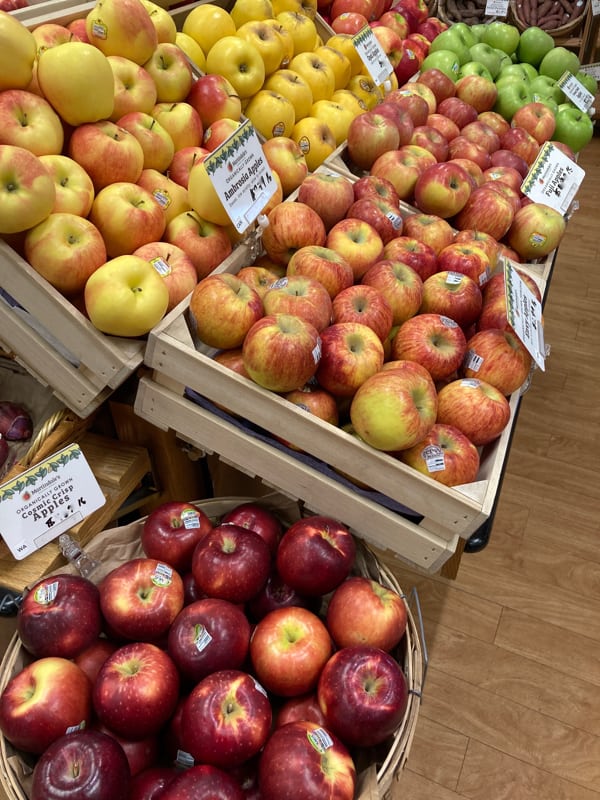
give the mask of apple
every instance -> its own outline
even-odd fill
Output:
[[[310,114],[310,110],[313,103],[313,94],[309,83],[301,74],[287,67],[276,71],[266,78],[262,88],[276,92],[288,98],[292,103],[294,107],[296,121]]]
[[[178,771],[174,779],[168,783],[159,796],[165,800],[187,800],[192,797],[196,800],[212,800],[217,797],[221,797],[227,800],[246,800],[243,791],[237,779],[223,769],[205,764],[201,764],[185,768],[183,771]]]
[[[276,551],[282,534],[282,524],[276,514],[258,502],[251,501],[239,504],[223,515],[221,519],[221,524],[233,524],[253,530],[261,536],[268,544],[273,555]]]
[[[45,219],[27,231],[24,240],[24,251],[26,259],[34,269],[62,294],[66,296],[74,296],[83,290],[88,279],[96,269],[107,261],[107,253],[103,238],[97,227],[90,220],[75,214],[58,212],[49,214]]]
[[[193,291],[198,281],[198,276],[194,264],[188,255],[180,248],[173,244],[163,241],[148,243],[135,250],[132,254],[147,260],[153,266],[166,283],[169,295],[167,312],[173,308]]]
[[[273,727],[278,728],[290,722],[303,722],[308,721],[322,726],[325,725],[325,719],[318,703],[316,692],[312,692],[287,699],[279,708],[276,713]]]
[[[86,16],[86,30],[90,43],[106,55],[124,55],[139,64],[144,64],[151,56],[158,44],[158,36],[148,11],[140,0],[126,0],[119,2],[112,0],[103,0],[101,10],[99,6],[94,6]]]
[[[167,10],[151,0],[140,0],[148,12],[151,20],[157,32],[158,43],[165,42],[175,43],[176,39],[177,28],[174,20]]]
[[[130,254],[111,259],[96,269],[87,281],[84,290],[85,309],[93,325],[99,330],[115,336],[136,337],[146,334],[162,319],[168,306],[169,296],[166,284],[153,267],[142,258]]]
[[[352,66],[349,58],[341,51],[331,46],[324,44],[316,48],[315,53],[322,60],[329,64],[333,70],[335,79],[334,90],[344,89],[348,82],[352,74]]]
[[[296,201],[282,203],[275,207],[267,216],[268,226],[263,230],[262,243],[267,254],[275,263],[286,265],[295,251],[306,245],[315,245],[322,246],[326,244],[327,233],[323,222],[317,212],[305,203]]]
[[[195,601],[185,606],[175,618],[168,635],[167,650],[182,676],[193,685],[215,671],[229,669],[240,669],[244,663],[248,652],[251,630],[247,617],[239,606],[225,599],[207,597]]]
[[[321,335],[321,356],[316,373],[316,379],[321,386],[336,397],[351,397],[362,383],[381,368],[384,360],[384,350],[382,340],[372,328],[360,322],[348,321],[331,324]]]
[[[418,94],[397,88],[389,92],[386,97],[386,102],[392,103],[408,114],[412,121],[414,126],[425,124],[429,113],[432,113],[426,100]]]
[[[92,715],[92,687],[87,675],[71,660],[60,657],[44,657],[36,659],[9,678],[0,695],[0,730],[5,738],[17,749],[29,753],[40,755],[57,739],[70,731],[83,728],[90,724]]]
[[[413,268],[423,281],[432,274],[437,271],[437,255],[434,249],[429,245],[419,239],[403,235],[392,240],[384,246],[383,259],[401,262]]]
[[[462,77],[473,76],[483,77],[493,84],[493,80],[494,80],[490,71],[485,65],[477,61],[468,61],[460,67],[457,78],[457,83]]]
[[[436,112],[429,115],[427,119],[427,125],[438,130],[448,143],[460,134],[460,130],[456,124],[451,120],[443,115]]]
[[[151,194],[136,183],[125,181],[119,181],[103,187],[95,196],[89,218],[99,231],[103,238],[109,258],[130,254],[143,245],[152,242],[160,240],[165,230],[166,222],[163,210]]]
[[[522,178],[525,178],[529,170],[529,166],[523,158],[513,151],[501,148],[491,154],[491,167],[509,167],[515,170],[520,174]]]
[[[286,584],[274,567],[262,589],[246,605],[246,612],[250,620],[255,624],[275,609],[300,606],[318,613],[321,603],[320,595],[314,598],[304,596]],[[322,389],[315,389],[316,396],[325,394]],[[299,389],[298,394],[303,392]]]
[[[112,114],[114,106],[114,77],[109,61],[95,45],[73,40],[46,49],[38,55],[36,78],[43,95],[63,121],[72,126],[76,126],[108,119]],[[93,84],[94,92],[89,90]]]
[[[471,277],[463,273],[449,270],[443,270],[432,275],[423,283],[422,300],[419,313],[430,313],[437,314],[451,318],[465,330],[477,320],[481,312],[483,303],[481,290],[477,282]]]
[[[269,575],[271,560],[271,551],[266,541],[255,531],[233,524],[221,524],[216,526],[201,539],[194,551],[191,570],[198,588],[208,596],[228,600],[233,603],[242,603],[247,601],[261,589]]]
[[[316,687],[320,673],[333,651],[332,641],[326,626],[314,612],[301,606],[280,607],[269,612],[256,624],[250,640],[250,656],[253,672],[261,683],[267,690],[281,697],[291,697],[301,695],[311,691]]]
[[[531,26],[521,32],[516,51],[517,58],[519,62],[525,62],[538,67],[545,55],[554,48],[555,44],[554,40],[550,33],[537,26]]]
[[[424,437],[426,433],[435,422],[437,410],[437,395],[434,382],[428,370],[416,362],[405,361],[402,366],[382,371],[367,379],[357,391],[352,400],[350,408],[350,418],[356,434],[366,443],[378,450],[391,452],[407,448]]]
[[[251,120],[255,129],[265,140],[279,136],[290,137],[295,121],[295,110],[291,101],[286,97],[271,90],[261,89],[249,101],[244,110],[245,115]]]
[[[505,53],[510,56],[516,51],[520,38],[520,33],[517,27],[501,20],[493,20],[487,24],[481,40],[491,47],[501,50]]]
[[[69,142],[68,155],[85,169],[92,180],[96,193],[110,184],[123,182],[134,183],[139,179],[144,165],[144,150],[133,134],[109,120],[103,120],[98,122],[79,125],[72,133]]]
[[[380,114],[374,109],[354,117],[348,130],[347,147],[348,154],[354,164],[360,169],[369,170],[377,158],[384,153],[391,150],[397,150],[400,145],[400,139],[398,129],[394,122],[386,116]]]
[[[500,139],[500,148],[507,149],[517,154],[530,166],[532,165],[539,152],[540,145],[533,135],[523,128],[519,127],[512,127],[502,135]]]
[[[556,115],[555,128],[553,135],[553,139],[566,145],[570,148],[572,152],[577,153],[591,141],[593,134],[593,124],[589,115],[576,108],[564,107],[566,108],[559,109]]]
[[[521,191],[521,187],[523,180],[522,174],[516,169],[512,167],[499,165],[500,166],[492,166],[483,172],[483,183],[491,181],[497,181],[505,184],[510,187],[513,191],[517,193],[517,198],[520,202],[522,196]]]
[[[178,774],[176,767],[158,765],[149,767],[132,777],[129,783],[129,800],[156,800],[160,794]]]
[[[150,512],[143,522],[140,537],[141,546],[146,557],[155,559],[167,563],[174,569],[181,573],[188,571],[191,567],[193,551],[198,542],[213,526],[211,520],[202,509],[191,503],[180,501],[168,501],[161,504]]]
[[[416,314],[421,306],[423,295],[423,282],[416,270],[400,260],[382,259],[370,268],[361,280],[363,284],[377,289],[387,301],[392,311],[392,326],[398,326],[406,319]]]
[[[469,51],[469,47],[475,43],[474,37],[466,38],[464,31],[464,27],[457,27],[456,24],[451,26],[446,30],[441,32],[433,41],[430,48],[430,53],[434,53],[440,51],[449,51],[455,54],[461,64],[471,60]]]
[[[227,118],[241,121],[241,101],[230,82],[224,76],[217,74],[202,74],[193,82],[185,101],[192,106],[199,115],[204,130],[218,119]]]
[[[351,266],[341,255],[332,249],[317,245],[307,245],[296,250],[287,264],[287,276],[304,275],[320,282],[327,290],[331,299],[344,289],[352,285],[354,280],[354,274]]]
[[[353,192],[355,201],[359,200],[365,197],[370,197],[383,200],[397,208],[399,205],[400,199],[396,190],[392,182],[381,176],[370,173],[369,174],[361,176],[353,183]]]
[[[549,107],[539,102],[533,102],[523,106],[516,111],[511,121],[511,126],[522,128],[535,138],[540,145],[552,138],[556,124],[555,117]]]
[[[283,395],[286,400],[305,412],[311,414],[332,425],[338,426],[339,422],[339,413],[337,399],[329,392],[313,384],[309,384],[297,390],[294,390]],[[301,449],[288,440],[281,437],[277,437],[279,441],[294,450],[301,451]]]
[[[175,152],[167,170],[167,175],[169,179],[181,187],[186,190],[186,196],[187,207],[179,211],[190,210],[189,197],[187,192],[191,171],[196,164],[202,162],[206,156],[210,153],[209,149],[203,146],[190,145],[180,148]],[[176,215],[171,215],[171,218]]]
[[[234,275],[225,272],[204,277],[194,289],[190,301],[189,311],[198,337],[207,345],[221,349],[229,349],[241,346],[248,332],[254,323],[264,316],[263,302],[254,289]]]
[[[482,172],[491,166],[491,156],[487,149],[482,145],[460,134],[450,141],[448,146],[449,152],[448,156],[449,160],[457,160],[455,159],[469,160],[477,165]]]
[[[475,446],[482,446],[495,440],[507,426],[510,419],[510,407],[507,399],[498,389],[487,382],[472,378],[460,378],[443,386],[438,392],[438,423],[451,425],[461,430]]]
[[[346,216],[354,200],[353,182],[345,175],[323,171],[307,174],[298,187],[297,200],[309,206],[318,213],[325,226],[326,231],[330,230],[334,225]]]
[[[432,313],[420,313],[406,321],[400,326],[391,343],[391,360],[408,360],[415,361],[425,367],[435,381],[446,378],[454,373],[462,364],[467,348],[467,341],[464,333],[456,321],[448,317]]]
[[[222,226],[206,220],[194,210],[183,212],[170,221],[165,230],[163,240],[179,247],[188,255],[195,268],[199,280],[208,276],[232,251],[232,244],[226,229]]]
[[[237,273],[237,277],[257,292],[260,298],[262,299],[273,283],[279,279],[279,275],[265,267],[254,265],[249,265],[241,268]]]
[[[151,114],[171,136],[176,152],[185,147],[201,145],[204,128],[199,114],[190,103],[183,101],[174,103],[166,102],[157,102],[152,109]]]
[[[87,797],[91,800],[128,800],[131,777],[129,764],[123,748],[112,736],[97,730],[79,730],[72,733],[67,733],[54,741],[41,755],[35,765],[31,779],[30,797],[34,800],[57,800],[61,798]]]
[[[521,207],[525,199],[519,189],[516,189],[507,182],[500,180],[487,180],[482,184],[488,189],[497,192],[507,198],[511,204],[513,213],[516,213]]]
[[[381,258],[384,246],[382,239],[373,226],[361,219],[347,217],[334,225],[327,233],[324,245],[337,252],[345,258],[352,268],[355,280],[359,280],[369,268]]]
[[[504,85],[497,85],[498,91],[497,99],[492,110],[502,116],[505,120],[510,121],[517,110],[521,107],[533,101],[533,94],[527,81],[521,81],[515,79],[508,82]]]
[[[63,122],[47,100],[32,92],[18,89],[8,89],[0,93],[0,122],[2,126],[0,137],[0,144],[18,146],[28,150],[37,156],[62,153],[64,138]]]
[[[204,6],[196,6],[185,15],[181,29],[196,41],[206,55],[214,43],[223,36],[235,34],[236,25],[228,11],[214,3],[209,3]]]
[[[205,128],[202,140],[202,146],[210,152],[214,151],[222,144],[239,128],[241,123],[237,120],[224,117],[215,121]]]
[[[452,96],[445,99],[438,104],[436,111],[451,119],[461,129],[467,124],[476,120],[479,112],[467,102],[456,96]]]
[[[133,135],[141,145],[143,153],[143,169],[155,169],[160,172],[165,172],[171,163],[175,152],[174,143],[169,133],[149,114],[139,111],[132,111],[119,118],[116,124]]]
[[[499,243],[491,236],[485,232],[471,229],[464,229],[456,233],[454,241],[457,243],[461,242],[466,243],[470,243],[484,250],[489,259],[491,273],[495,271],[497,265],[499,253]],[[484,285],[487,287],[487,283]]]
[[[331,25],[333,31],[337,34],[342,34],[355,35],[365,27],[370,22],[365,15],[359,12],[348,11],[344,11],[332,18]]]
[[[91,208],[95,194],[93,184],[87,172],[75,161],[67,156],[56,154],[50,154],[39,157],[42,163],[54,180],[56,193],[54,206],[52,210],[55,213],[68,213],[75,214],[81,217],[87,217]]]
[[[237,28],[236,35],[247,41],[251,42],[257,49],[263,61],[266,77],[281,67],[286,55],[285,42],[272,25],[266,24],[265,20],[251,19],[243,23]]]
[[[429,245],[434,251],[437,256],[443,248],[451,244],[454,238],[454,231],[449,222],[436,214],[420,213],[409,214],[404,220],[404,234],[410,238],[415,238]]]
[[[510,122],[506,120],[503,116],[492,110],[493,111],[488,111],[480,112],[477,118],[482,122],[483,122],[490,127],[500,136],[508,130],[510,126]]]
[[[447,163],[456,163],[465,170],[469,178],[472,190],[483,184],[483,170],[479,165],[470,159],[457,157],[458,158],[450,158]]]
[[[265,78],[265,66],[261,54],[253,43],[235,35],[226,35],[214,42],[206,54],[206,72],[223,75],[233,87],[235,92],[242,100],[253,96],[263,85]]]
[[[103,724],[96,722],[94,729],[100,732],[110,736],[120,745],[124,752],[128,763],[130,775],[132,777],[153,765],[158,761],[159,749],[159,737],[156,733],[143,738],[135,740],[117,734],[110,730]]]
[[[456,92],[456,87],[455,80],[442,71],[433,67],[421,70],[417,78],[417,82],[423,83],[430,88],[434,95],[438,104],[448,97],[454,96]]]
[[[490,155],[500,148],[500,144],[501,138],[492,127],[487,124],[479,118],[468,124],[461,129],[460,135],[482,146]]]
[[[521,387],[527,378],[533,361],[531,356],[524,345],[512,331],[495,329],[489,329],[475,332],[467,341],[467,351],[461,373],[461,377],[478,379],[494,385],[503,395],[509,395]]]
[[[74,663],[87,675],[92,685],[96,678],[100,668],[108,656],[112,654],[119,646],[118,642],[101,635],[93,641],[73,658]]]
[[[113,55],[107,58],[113,73],[114,87],[114,101],[113,110],[109,118],[115,122],[127,113],[137,111],[150,114],[157,101],[157,90],[153,78],[144,67],[124,56]]]
[[[458,214],[454,221],[457,228],[462,229],[468,228],[486,232],[497,240],[502,239],[511,226],[515,214],[509,199],[491,190],[485,184],[473,191],[463,210]]]
[[[431,47],[429,52],[423,61],[421,67],[423,71],[437,70],[453,81],[457,79],[461,64],[461,59],[453,50],[447,49],[431,50]]]
[[[442,249],[438,255],[438,268],[440,272],[447,271],[467,275],[481,288],[491,276],[491,263],[486,251],[474,242],[454,242]]]
[[[399,142],[398,147],[404,146],[410,142],[415,126],[408,112],[392,101],[388,102],[385,98],[376,106],[376,111],[379,115],[384,116],[392,120],[395,124],[398,130],[399,136]]]
[[[415,126],[413,132],[411,139],[409,144],[416,145],[430,152],[435,158],[438,163],[444,161],[448,158],[449,146],[448,141],[438,129],[433,126],[426,124],[421,126]]]
[[[444,485],[451,487],[470,483],[476,480],[480,464],[480,457],[477,448],[460,429],[452,425],[437,422],[422,440],[411,447],[400,452],[398,456],[401,461],[421,473]]]
[[[297,316],[314,326],[320,333],[332,322],[332,302],[328,291],[318,280],[304,275],[290,275],[276,281],[266,293],[263,298],[264,314],[269,315],[284,314]]]
[[[574,75],[580,70],[580,62],[577,54],[569,50],[563,46],[555,46],[546,53],[539,64],[538,69],[539,74],[549,77],[555,80],[559,80],[565,72],[569,72]]]
[[[437,109],[437,101],[434,93],[432,89],[424,83],[413,80],[409,80],[398,87],[399,94],[417,95],[426,101],[428,108],[428,113],[434,113]]]
[[[0,144],[0,185],[3,195],[3,201],[0,210],[0,234],[9,234],[21,232],[33,227],[44,220],[52,212],[56,198],[56,190],[54,180],[39,157],[22,147]]]
[[[168,654],[155,645],[142,639],[122,646],[105,660],[94,683],[92,693],[94,709],[101,723],[118,735],[131,739],[142,739],[159,732],[175,711],[179,695],[180,678],[175,664]],[[120,566],[125,568],[129,561]]]
[[[3,45],[0,61],[0,92],[9,89],[26,89],[32,78],[37,51],[37,45],[34,37],[30,30],[19,20],[7,10],[1,10],[0,15],[0,35]]]
[[[347,213],[348,217],[362,220],[370,224],[378,233],[384,245],[393,238],[401,235],[403,227],[403,219],[398,207],[376,196],[367,196],[353,202]]]
[[[460,165],[449,162],[442,162],[429,167],[420,174],[415,184],[414,197],[416,206],[426,214],[434,214],[444,218],[452,217],[464,207],[471,193],[471,185],[467,174]]]
[[[291,137],[299,146],[304,155],[309,172],[313,172],[333,153],[337,146],[336,139],[329,125],[320,118],[310,115],[297,120],[292,130]]]
[[[277,173],[281,181],[283,194],[285,198],[292,192],[298,189],[308,174],[308,168],[304,154],[301,149],[299,144],[289,137],[285,136],[277,136],[265,141],[262,146],[266,160],[273,172]]]
[[[426,37],[431,42],[440,33],[448,27],[448,24],[437,17],[430,16],[422,22],[417,25],[417,32]]]
[[[507,244],[516,251],[522,259],[528,261],[542,258],[557,248],[565,232],[566,224],[564,216],[558,211],[541,203],[531,203],[522,207],[515,215],[507,235]]]
[[[391,306],[384,294],[376,287],[363,282],[349,287],[343,290],[334,298],[332,306],[333,314],[333,323],[356,322],[365,325],[373,330],[382,342],[388,337],[393,321],[393,314]],[[319,368],[324,368],[322,362]]]

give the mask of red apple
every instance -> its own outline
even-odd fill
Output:
[[[478,118],[474,121],[461,128],[460,135],[480,145],[491,154],[500,148],[500,138],[494,129]]]
[[[498,165],[500,166],[492,166],[483,172],[483,182],[492,181],[499,181],[509,186],[520,196],[520,188],[523,181],[523,177],[519,171],[513,167]]]
[[[17,614],[16,627],[23,647],[36,658],[51,656],[66,658],[74,658],[97,639],[102,629],[102,621],[98,588],[93,582],[79,575],[59,574],[40,579],[25,593]]]
[[[500,148],[507,149],[515,153],[522,158],[530,167],[539,153],[540,145],[533,135],[521,127],[512,127],[500,137]]]
[[[478,113],[478,118],[494,129],[496,133],[500,136],[510,127],[510,123],[502,117],[499,113],[492,111],[486,111]]]
[[[491,165],[491,157],[488,151],[480,144],[471,140],[464,136],[460,135],[450,140],[448,150],[449,150],[448,159],[469,159],[478,165],[482,171],[486,169]]]
[[[378,233],[384,245],[389,241],[402,233],[403,223],[403,218],[397,206],[392,205],[385,200],[374,197],[364,197],[353,202],[347,213],[348,217],[359,219],[369,223]]]
[[[478,115],[477,110],[467,102],[455,96],[451,96],[441,101],[438,105],[436,111],[451,119],[461,129],[467,124],[476,120]]]
[[[397,126],[389,117],[379,114],[376,108],[364,112],[354,117],[350,124],[347,135],[347,151],[350,158],[359,170],[369,170],[377,158],[382,154],[388,151],[397,149],[400,145],[400,136]]]
[[[471,196],[462,210],[453,221],[458,229],[471,229],[485,232],[497,240],[501,240],[510,228],[514,215],[512,204],[507,198],[496,192],[490,191],[489,187],[483,185],[472,192]]]
[[[432,153],[437,162],[444,162],[448,157],[449,149],[449,145],[448,141],[438,129],[425,123],[424,125],[415,126],[413,132],[410,143],[418,146]]]
[[[523,158],[512,151],[501,148],[491,154],[491,167],[509,167],[514,169],[521,175],[522,179],[525,178],[529,170],[529,166]]]
[[[155,764],[158,760],[160,747],[159,736],[155,733],[139,739],[131,739],[117,734],[100,723],[96,723],[94,729],[112,737],[122,748],[126,756],[129,768],[129,772],[132,777]]]
[[[174,767],[166,766],[152,766],[139,773],[131,779],[129,787],[129,800],[158,800],[159,795],[177,775],[177,771]]]
[[[173,780],[167,785],[159,796],[160,800],[200,800],[213,800],[217,798],[225,800],[245,800],[244,794],[238,781],[226,771],[220,768],[205,764],[200,764],[189,767],[179,772]]]
[[[309,323],[319,332],[323,331],[331,322],[333,314],[332,309],[332,301],[325,286],[315,279],[304,275],[290,275],[277,280],[263,296],[264,315],[293,315]]]
[[[472,189],[475,189],[483,183],[483,170],[479,165],[470,159],[466,158],[457,157],[448,159],[448,163],[455,163],[462,167],[469,176]]]
[[[320,386],[336,397],[351,397],[362,383],[381,368],[384,360],[384,350],[382,340],[372,328],[359,322],[348,321],[331,324],[321,335],[321,356],[316,373],[316,379]]]
[[[270,612],[257,623],[250,642],[250,655],[253,671],[262,685],[269,691],[282,697],[296,696],[312,691],[316,687],[320,673],[333,651],[333,646],[330,635],[325,625],[317,615],[308,609],[297,606],[278,608]]]
[[[420,313],[432,313],[450,317],[465,330],[479,318],[483,305],[481,288],[474,279],[463,273],[447,270],[443,270],[429,277],[423,284],[423,296],[420,309]]]
[[[380,236],[373,226],[361,219],[346,217],[331,228],[326,237],[325,246],[337,252],[345,258],[352,268],[355,280],[359,280],[364,274],[382,255],[384,246]]]
[[[399,137],[399,147],[409,143],[414,129],[414,124],[408,112],[400,107],[394,102],[384,100],[376,106],[378,114],[387,117],[393,121],[398,129]]]
[[[256,624],[271,611],[292,606],[303,607],[315,612],[319,612],[321,601],[320,596],[312,598],[304,596],[286,584],[275,568],[273,569],[262,589],[246,605],[246,610],[250,619]]]
[[[456,97],[467,103],[479,113],[487,112],[492,110],[496,102],[498,95],[498,90],[495,83],[485,76],[474,74],[470,74],[462,77],[456,82]]]
[[[454,236],[454,230],[448,221],[436,214],[420,213],[415,213],[406,217],[404,223],[404,232],[406,236],[417,239],[429,245],[434,251],[437,257],[446,246],[452,243]]]
[[[153,510],[145,519],[142,526],[141,539],[142,548],[146,556],[167,563],[180,573],[188,571],[191,567],[192,556],[196,544],[214,525],[203,510],[192,504],[182,501],[168,501]]]
[[[213,73],[198,75],[192,86],[185,101],[192,106],[199,115],[203,128],[207,128],[215,120],[222,118],[241,119],[241,101],[230,82],[222,75]]]
[[[402,39],[406,39],[410,32],[408,23],[405,17],[398,11],[390,7],[390,8],[381,15],[378,20],[380,24],[392,29]]]
[[[423,297],[423,282],[416,270],[401,260],[382,259],[367,271],[362,279],[362,283],[376,289],[385,297],[392,312],[392,326],[396,326],[417,313],[421,305]]]
[[[199,339],[209,346],[221,349],[233,349],[242,345],[249,330],[265,314],[262,300],[254,289],[236,276],[229,273],[224,272],[207,276],[200,281],[192,292],[189,305],[189,312]]]
[[[455,95],[456,91],[456,84],[450,77],[440,70],[435,68],[430,68],[420,72],[417,81],[426,85],[432,90],[436,99],[438,105],[447,98]]]
[[[408,201],[412,199],[415,184],[420,173],[430,165],[436,163],[435,156],[423,148],[413,145],[406,145],[396,150],[385,153],[376,160],[371,168],[371,174],[389,181],[393,185],[400,200]]]
[[[394,74],[399,85],[404,84],[416,75],[419,71],[423,58],[422,50],[415,45],[409,38],[402,40],[401,53],[399,60],[394,65]]]
[[[391,344],[391,356],[393,360],[408,360],[415,361],[425,367],[435,382],[453,374],[462,364],[467,348],[467,341],[461,328],[453,319],[437,314],[421,313],[402,323]]]
[[[448,143],[449,142],[460,134],[460,130],[456,124],[452,120],[437,112],[435,112],[428,115],[426,124],[430,127],[432,127],[439,131]]]
[[[429,276],[437,271],[437,255],[435,251],[431,246],[416,238],[405,235],[391,240],[384,248],[383,258],[389,260],[402,262],[413,268],[422,280],[426,280]]]
[[[446,219],[455,215],[464,207],[472,191],[471,183],[468,175],[460,165],[452,162],[437,163],[429,167],[420,174],[415,185],[414,193],[415,205],[426,214],[434,214]]]
[[[77,655],[73,660],[85,673],[92,684],[95,680],[100,668],[108,656],[112,654],[119,647],[118,643],[110,639],[100,636],[86,648]]]
[[[350,747],[367,747],[381,743],[400,726],[408,703],[408,684],[401,667],[393,656],[381,649],[365,645],[355,645],[342,648],[335,653],[324,667],[319,680],[317,692],[319,704],[327,722],[327,727]]]
[[[491,271],[490,259],[485,251],[473,243],[457,242],[456,241],[441,250],[438,256],[438,265],[440,272],[449,272],[460,273],[468,276],[481,288],[490,277]]]
[[[169,302],[166,314],[192,292],[198,281],[198,277],[195,265],[187,254],[180,248],[173,244],[162,241],[148,243],[135,250],[132,254],[142,258],[152,264],[167,286],[169,294]]]
[[[484,180],[482,185],[488,189],[497,192],[509,200],[514,215],[521,209],[523,201],[523,196],[519,190],[512,187],[508,182],[493,179],[491,180]]]
[[[554,114],[550,107],[543,103],[534,101],[526,104],[519,108],[512,117],[511,122],[511,127],[521,127],[534,137],[540,145],[547,141],[551,140],[554,133],[556,122]]]
[[[327,172],[314,172],[307,175],[298,188],[297,200],[313,208],[319,215],[328,231],[337,222],[344,218],[354,199],[352,181],[344,175]]]
[[[286,271],[287,275],[304,275],[320,282],[327,290],[332,300],[341,290],[351,285],[354,280],[354,274],[352,268],[343,256],[330,248],[317,245],[308,245],[295,251],[288,262]]]
[[[280,203],[268,215],[268,224],[262,235],[262,244],[268,256],[277,264],[286,265],[295,251],[301,247],[308,245],[324,245],[327,235],[324,224],[317,212],[306,204],[297,201]]]
[[[164,241],[177,246],[185,252],[194,265],[199,280],[207,276],[221,264],[223,260],[229,256],[232,250],[232,244],[226,229],[201,217],[197,212],[190,210],[177,215],[167,224],[163,237]]]
[[[290,722],[307,721],[315,723],[322,726],[325,725],[325,719],[318,703],[316,692],[312,692],[304,695],[290,698],[283,703],[277,712],[274,723],[276,728],[280,727]]]
[[[461,378],[447,384],[438,391],[438,422],[454,426],[463,432],[475,446],[481,446],[495,440],[506,427],[510,419],[510,407],[507,399],[498,389],[487,382],[471,378]]]
[[[342,34],[353,35],[357,33],[369,24],[369,20],[361,12],[344,11],[332,17],[331,26],[333,30],[336,34]]]
[[[168,174],[169,178],[179,185],[186,189],[188,188],[190,172],[194,166],[202,161],[210,151],[206,148],[199,145],[191,145],[179,149],[175,152],[168,170]]]
[[[260,535],[267,543],[272,553],[276,552],[282,533],[282,523],[273,511],[257,502],[251,501],[237,505],[221,517],[221,524],[233,524],[252,530]]]
[[[462,377],[471,378],[477,378],[493,385],[504,395],[508,395],[520,388],[527,378],[533,361],[531,356],[523,344],[513,332],[506,330],[489,329],[475,332],[467,341],[467,349],[461,373]]]
[[[399,460],[421,473],[446,486],[455,486],[467,484],[476,480],[480,464],[479,452],[469,438],[455,426],[437,422],[424,438],[424,439],[398,454]]]
[[[408,113],[415,126],[425,124],[430,111],[427,101],[419,95],[411,92],[407,92],[399,88],[393,90],[386,95],[386,102],[392,102],[404,111]]]
[[[357,322],[367,326],[373,330],[382,341],[386,339],[391,329],[393,322],[393,314],[392,309],[385,296],[376,287],[363,283],[354,285],[345,289],[337,295],[332,304],[333,314],[333,323]]]
[[[392,182],[382,176],[374,175],[371,173],[359,177],[353,184],[354,202],[365,197],[371,197],[385,201],[396,208],[399,206],[400,198]]]

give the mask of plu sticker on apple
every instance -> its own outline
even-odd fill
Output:
[[[585,171],[568,156],[550,142],[546,142],[541,148],[521,186],[521,190],[530,200],[550,206],[564,215],[567,211],[585,175]]]
[[[393,68],[389,59],[376,36],[375,36],[371,27],[365,26],[353,36],[353,43],[363,62],[370,76],[376,85],[380,86],[389,78],[393,71]]]

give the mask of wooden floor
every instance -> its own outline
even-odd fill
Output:
[[[397,570],[403,589],[417,587],[423,611],[429,662],[420,715],[408,763],[391,790],[395,800],[600,800],[600,362],[598,345],[600,320],[600,139],[595,138],[579,159],[587,174],[576,199],[580,202],[561,245],[545,307],[545,341],[551,348],[544,373],[537,371],[530,390],[524,395],[490,543],[483,552],[463,556],[457,579],[427,578],[408,570]]]

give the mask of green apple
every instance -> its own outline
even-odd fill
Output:
[[[487,67],[480,62],[476,61],[469,61],[461,66],[458,73],[458,79],[467,75],[479,75],[493,82],[493,78],[491,73]]]
[[[455,81],[457,80],[460,67],[460,62],[458,57],[452,50],[445,50],[431,51],[426,56],[421,65],[421,71],[424,72],[428,69],[437,69]]]
[[[527,83],[520,81],[513,81],[513,82],[498,89],[498,95],[493,110],[502,116],[506,121],[510,122],[515,112],[522,106],[532,101],[532,96]]]
[[[530,81],[538,77],[538,72],[536,68],[526,62],[518,62],[522,69],[524,70]]]
[[[525,29],[521,34],[516,52],[518,60],[532,65],[538,67],[545,55],[554,48],[554,39],[549,33],[536,26]]]
[[[589,143],[593,136],[593,122],[588,114],[575,107],[560,107],[555,117],[556,121],[556,126],[553,136],[553,140],[564,143],[576,153]]]
[[[499,81],[506,79],[515,79],[529,83],[530,79],[525,68],[520,64],[509,64],[509,65],[502,67],[496,80]]]
[[[575,74],[575,78],[592,94],[596,95],[598,91],[598,83],[594,77],[594,76],[582,70],[580,70]]]
[[[478,23],[480,24],[475,24],[470,26],[471,33],[474,35],[476,42],[481,42],[484,32],[487,27],[487,25],[483,23]]]
[[[552,96],[542,94],[532,93],[533,100],[536,102],[540,102],[550,108],[555,116],[558,112],[558,104]]]
[[[487,68],[494,80],[499,73],[501,68],[501,57],[498,51],[483,42],[479,42],[469,48],[470,58],[471,61],[478,62]]]
[[[429,53],[433,53],[442,50],[448,50],[454,53],[458,58],[460,66],[471,59],[469,49],[462,35],[460,30],[456,30],[456,26],[452,25],[451,27],[437,35],[430,45]]]
[[[548,76],[557,80],[567,71],[575,75],[580,71],[580,62],[578,56],[573,52],[564,47],[560,46],[554,48],[545,55],[539,66],[539,74]]]
[[[471,26],[470,26],[463,22],[455,22],[452,26],[455,32],[459,33],[467,46],[469,47],[475,44],[477,40],[474,34],[473,34]]]
[[[515,62],[513,62],[510,56],[503,51],[496,48],[495,51],[499,54],[500,60],[500,69]]]
[[[497,20],[488,24],[481,40],[493,47],[503,51],[509,55],[516,51],[520,38],[520,33],[517,27],[508,23]]]
[[[530,82],[530,88],[533,94],[539,94],[540,96],[549,97],[554,100],[556,104],[563,103],[566,97],[554,79],[543,75],[539,75]]]

